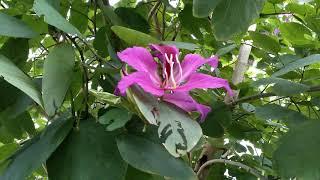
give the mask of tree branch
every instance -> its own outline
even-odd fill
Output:
[[[198,178],[200,176],[202,171],[207,167],[215,163],[222,163],[231,165],[239,167],[243,169],[257,177],[261,180],[267,180],[267,178],[266,178],[262,175],[256,170],[246,165],[239,162],[236,162],[224,159],[212,159],[203,164],[199,169],[197,173]]]
[[[83,52],[81,48],[77,43],[76,40],[67,34],[66,35],[74,45],[78,51],[80,55],[82,67],[84,72],[83,75],[83,87],[82,87],[84,92],[84,96],[85,110],[85,118],[89,117],[88,116],[89,110],[88,102],[89,96],[89,85],[88,71],[86,67],[85,66],[85,58]]]
[[[240,48],[238,57],[233,73],[232,78],[232,82],[235,86],[236,85],[242,82],[243,82],[245,74],[246,71],[248,67],[249,58],[250,52],[251,54],[252,45],[247,45],[251,43],[248,41],[246,41],[244,45],[243,43]],[[239,91],[240,90],[233,90],[234,93],[234,97],[225,96],[225,102],[228,103],[238,99]],[[254,31],[255,31],[256,27],[255,23],[254,25],[249,26],[249,30]]]
[[[279,96],[274,93],[270,92],[271,93],[262,93],[251,96],[244,97],[239,99],[238,100],[231,103],[233,105],[234,105],[245,102],[256,100],[262,98],[275,96]],[[311,88],[305,92],[316,92],[320,91],[320,85],[316,86],[309,87]],[[284,97],[286,97],[285,95]],[[289,97],[288,95],[287,97]]]

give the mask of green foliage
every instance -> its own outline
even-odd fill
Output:
[[[0,25],[1,23],[0,31],[0,35],[5,36],[15,37],[28,38],[36,37],[37,33],[33,31],[31,27],[30,27],[20,20],[16,18],[9,16],[1,12],[0,13]]]
[[[230,124],[232,120],[232,115],[230,109],[222,102],[217,102],[211,107],[216,110],[211,112],[210,113],[207,118],[207,119],[208,120],[201,124],[202,129],[204,134],[208,136],[218,138],[218,137],[222,137],[224,134],[224,127],[228,127]]]
[[[220,2],[217,6],[213,12],[212,18],[213,30],[218,40],[226,40],[230,38],[237,33],[241,33],[246,31],[254,19],[258,17],[260,12],[263,8],[264,0],[256,0],[252,1],[248,0],[226,0]]]
[[[210,15],[210,14],[221,1],[222,0],[194,0],[193,3],[193,15],[196,17],[206,17]]]
[[[53,120],[55,122],[48,126],[48,128],[38,135],[31,139],[23,145],[21,149],[20,149],[13,155],[8,158],[4,161],[2,163],[8,162],[7,168],[4,172],[0,177],[2,179],[11,179],[15,180],[22,179],[26,178],[32,171],[39,167],[48,159],[51,154],[59,145],[67,135],[70,130],[72,126],[72,121],[63,116],[59,118]]]
[[[23,69],[24,69],[26,62],[27,58],[28,60],[29,48],[28,39],[18,38],[10,38],[4,43],[0,50],[0,54],[4,55],[20,68]]]
[[[277,54],[281,49],[280,44],[279,45],[278,41],[267,35],[259,33],[252,31],[249,32],[251,39],[252,37],[253,43],[254,45],[263,49],[269,52]]]
[[[0,76],[1,76],[9,83],[13,85],[21,90],[28,95],[36,102],[41,106],[42,106],[42,99],[39,91],[36,86],[34,82],[17,67],[16,67],[14,63],[4,56],[0,54]]]
[[[78,29],[77,29],[66,20],[47,0],[35,0],[34,3],[33,8],[35,12],[36,12],[38,16],[44,16],[45,22],[67,33],[81,35],[81,34]]]
[[[318,160],[318,156],[314,156],[317,152],[320,140],[317,132],[320,126],[319,122],[313,121],[301,125],[289,131],[285,136],[280,139],[280,144],[274,155],[274,157],[277,169],[282,177],[288,178],[291,177],[295,177],[303,179],[316,179],[320,177],[319,170]]]
[[[318,54],[314,54],[307,57],[297,60],[286,65],[281,69],[273,74],[271,75],[274,76],[274,77],[282,75],[297,69],[299,68],[303,68],[305,66],[310,65],[315,63],[319,63],[320,59],[320,55]]]
[[[181,159],[177,159],[173,157],[159,144],[152,142],[145,138],[133,135],[124,135],[117,138],[117,144],[122,158],[132,166],[142,171],[163,176],[181,179],[194,179],[195,175],[191,168],[186,165]],[[153,157],[157,157],[156,159]],[[165,166],[162,165],[165,164]]]
[[[103,0],[1,0],[0,8],[0,179],[124,179],[128,180],[201,179],[205,180],[220,179],[276,179],[319,179],[320,166],[318,162],[319,137],[317,133],[320,117],[320,73],[319,68],[320,0],[188,0],[174,1],[166,0],[152,1],[122,0],[118,2]],[[212,68],[207,63],[196,70],[207,75],[227,79],[236,96],[229,98],[222,89],[195,89],[188,92],[196,102],[212,108],[203,122],[199,122],[199,111],[186,111],[164,101],[164,97],[156,97],[146,92],[138,86],[133,86],[124,94],[119,94],[118,83],[123,77],[134,72],[134,68],[119,60],[117,53],[129,47],[138,46],[147,48],[150,43],[173,45],[180,49],[179,58],[182,65],[186,54],[198,54],[207,59],[212,56],[219,57],[218,67]],[[212,159],[219,159],[220,163],[214,163],[203,169],[203,165]],[[155,73],[163,71],[160,65]],[[160,82],[156,87],[164,87]],[[164,93],[172,93],[169,89]],[[178,69],[173,69],[174,75]]]
[[[310,89],[310,87],[306,85],[290,81],[286,80],[286,79],[270,77],[271,78],[266,78],[253,82],[253,85],[256,86],[265,85],[269,85],[274,84],[272,88],[272,93],[273,91],[276,95],[283,96],[287,96],[305,92],[306,91]],[[288,88],[289,87],[291,88]]]
[[[298,112],[278,105],[272,104],[267,104],[269,105],[259,106],[261,107],[256,107],[255,114],[258,118],[265,120],[271,120],[269,119],[276,120],[280,120],[289,125],[290,126],[296,126],[300,124],[301,123],[303,123],[308,120],[308,118]]]
[[[44,103],[44,107],[46,111],[49,116],[53,116],[56,112],[63,102],[64,98],[71,83],[75,62],[75,57],[73,49],[70,45],[66,44],[62,44],[55,47],[48,56],[45,61],[43,69],[42,91],[43,95],[42,95]],[[61,64],[64,64],[62,68]]]
[[[99,123],[106,125],[108,125],[107,126],[106,130],[109,131],[114,131],[114,130],[122,127],[131,119],[132,115],[127,111],[123,109],[118,108],[114,108],[106,112],[106,113],[99,117]]]
[[[281,24],[280,29],[280,31],[283,37],[287,40],[294,45],[308,45],[312,44],[312,43],[311,39],[312,35],[310,30],[304,26],[298,23],[292,22],[288,22],[290,23],[285,23]]]
[[[126,173],[127,164],[122,160],[116,144],[116,133],[112,132],[106,132],[102,126],[98,124],[92,119],[87,119],[80,122],[79,130],[74,129],[55,151],[47,161],[48,173],[48,177],[51,179],[80,179],[84,177],[87,179],[105,179],[107,173],[108,178],[116,180],[119,179],[123,179]],[[82,157],[80,158],[73,158],[75,157]],[[66,162],[62,164],[61,162]]]
[[[151,36],[147,34],[131,29],[120,26],[114,26],[110,28],[112,29],[112,30],[117,36],[130,45],[136,45],[145,46],[150,44],[151,43],[158,43],[159,41]]]
[[[130,94],[138,107],[141,113],[151,124],[158,125],[158,135],[163,144],[172,155],[176,157],[179,157],[185,154],[194,148],[202,136],[202,132],[201,128],[198,123],[192,120],[186,113],[175,108],[175,107],[163,102],[158,102],[152,95],[148,94],[148,95],[139,88],[132,88],[132,94]]]

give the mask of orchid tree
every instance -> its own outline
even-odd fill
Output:
[[[320,145],[320,72],[319,68],[320,0],[78,0],[0,0],[0,180],[45,179],[55,180],[74,179],[92,180],[97,179],[126,180],[176,179],[191,180],[242,179],[320,179],[319,151]]]

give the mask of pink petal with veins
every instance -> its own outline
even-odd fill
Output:
[[[127,88],[128,88],[132,85],[137,84],[147,92],[148,92],[156,96],[161,96],[164,94],[164,90],[160,88],[158,84],[156,84],[151,80],[150,75],[146,72],[141,72],[137,71],[139,72],[135,72],[123,77],[118,84],[116,90],[116,92],[118,92],[122,95],[124,95],[126,92]]]
[[[182,91],[187,92],[193,89],[206,88],[214,88],[212,89],[219,88],[224,88],[227,92],[229,96],[233,96],[233,92],[229,85],[228,81],[224,79],[215,77],[208,75],[200,73],[195,73],[191,74],[185,84],[182,85],[176,88],[174,91]]]
[[[163,100],[167,102],[171,103],[188,112],[197,111],[201,114],[201,117],[200,122],[203,122],[205,119],[207,115],[211,110],[211,108],[207,106],[198,103],[187,93],[189,92],[173,92],[175,93],[165,94],[163,96]]]

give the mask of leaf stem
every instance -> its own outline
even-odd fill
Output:
[[[224,159],[212,159],[203,164],[199,169],[197,173],[198,178],[199,177],[202,171],[207,167],[215,163],[222,163],[231,165],[239,167],[254,175],[260,179],[262,180],[266,180],[267,178],[262,175],[256,170],[246,165],[239,162],[236,162]]]

